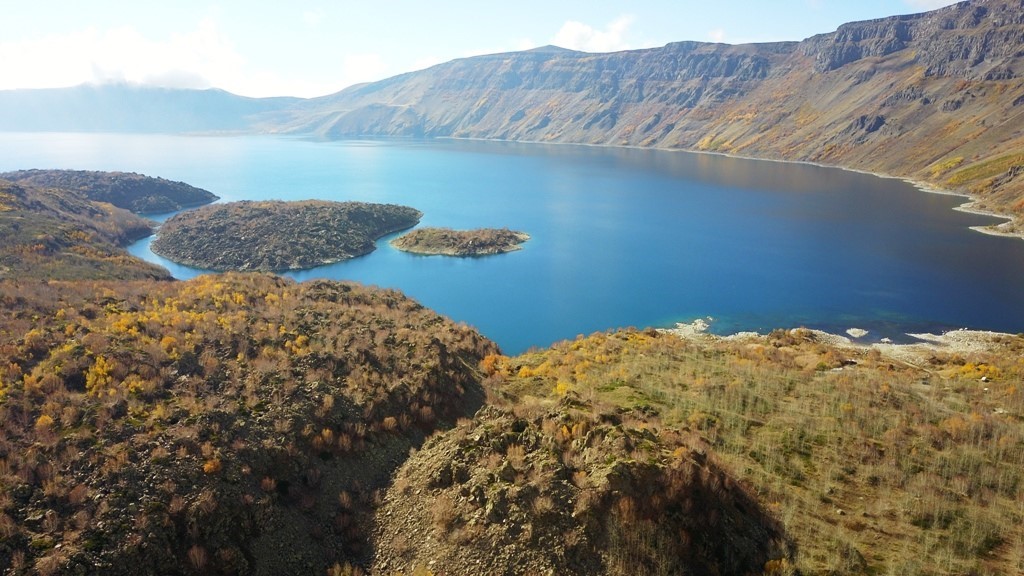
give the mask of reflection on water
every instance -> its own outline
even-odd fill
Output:
[[[325,277],[398,288],[434,309],[475,326],[510,353],[610,327],[661,325],[713,315],[715,331],[761,330],[802,325],[838,331],[854,326],[871,330],[871,337],[899,339],[904,332],[968,327],[1016,332],[1024,330],[1024,242],[980,234],[966,228],[993,220],[950,210],[961,198],[920,193],[904,182],[826,168],[667,151],[464,141],[413,141],[313,142],[265,137],[209,138],[133,135],[0,134],[0,170],[54,167],[132,171],[189,182],[230,200],[313,198],[401,203],[424,211],[423,225],[464,228],[506,226],[532,234],[523,251],[476,259],[413,256],[391,249],[383,239],[375,253],[351,261],[288,275],[300,280]],[[145,239],[130,248],[133,253],[167,266],[180,279],[202,273],[153,256]]]

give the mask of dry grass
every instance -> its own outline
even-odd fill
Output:
[[[491,376],[498,403],[511,400],[522,406],[572,392],[605,409],[619,407],[659,415],[660,425],[687,429],[700,434],[732,472],[754,487],[763,503],[780,518],[799,548],[796,567],[804,573],[955,574],[1006,574],[1024,571],[1024,467],[1024,339],[1007,336],[996,350],[968,358],[936,355],[926,368],[911,367],[873,352],[853,353],[817,343],[808,331],[780,332],[758,342],[696,344],[653,332],[597,334],[516,358],[493,361],[508,368]]]

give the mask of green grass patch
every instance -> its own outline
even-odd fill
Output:
[[[931,177],[937,177],[948,172],[953,169],[958,167],[963,164],[964,160],[963,156],[958,156],[934,165],[930,167]]]
[[[947,184],[954,186],[962,185],[969,182],[998,175],[1010,169],[1011,167],[1024,164],[1024,154],[1012,154],[973,164],[957,171],[952,174],[947,181]]]

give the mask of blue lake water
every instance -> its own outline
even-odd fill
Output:
[[[963,198],[923,193],[901,181],[828,168],[665,151],[467,141],[362,141],[318,142],[272,137],[194,137],[92,134],[0,134],[0,170],[55,168],[131,171],[183,181],[212,191],[227,201],[247,199],[321,199],[400,203],[423,210],[422,225],[462,228],[507,227],[532,235],[522,251],[476,259],[414,256],[392,249],[384,238],[374,253],[351,261],[290,274],[294,279],[333,278],[397,288],[447,316],[471,324],[512,353],[598,330],[628,326],[666,326],[700,317],[713,317],[712,331],[720,333],[802,326],[841,332],[853,326],[870,330],[869,338],[906,340],[905,333],[965,327],[1013,332],[1024,332],[1024,241],[990,236],[967,229],[995,219],[953,211]],[[204,272],[179,266],[152,254],[147,239],[129,247],[132,253],[165,266],[179,279]]]

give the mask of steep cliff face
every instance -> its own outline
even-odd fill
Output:
[[[932,12],[844,24],[836,32],[812,37],[801,44],[800,53],[814,58],[817,72],[828,72],[866,58],[883,57],[908,49],[915,51],[913,60],[925,66],[924,74],[929,77],[956,77],[978,80],[1010,79],[1016,77],[1007,60],[1019,59],[1024,37],[1024,5],[1018,0],[1011,2],[991,0],[985,1],[964,2]]]
[[[602,54],[588,54],[549,47],[520,53],[499,54],[458,60],[421,72],[403,75],[377,83],[359,86],[324,99],[295,115],[303,120],[296,129],[316,131],[329,138],[362,135],[483,137],[505,139],[589,142],[654,144],[672,129],[679,113],[716,106],[753,90],[782,65],[797,43],[736,46],[682,42],[655,49]]]
[[[714,151],[771,158],[820,162],[889,173],[975,194],[982,208],[1024,215],[1024,178],[1020,177],[1024,151],[1021,116],[1024,111],[1024,1],[975,0],[926,13],[845,24],[835,31],[799,42],[739,45],[681,42],[654,49],[594,55],[549,47],[529,51],[463,59],[312,100],[275,118],[275,125],[332,138],[371,135],[427,137],[458,137],[641,146]]]

